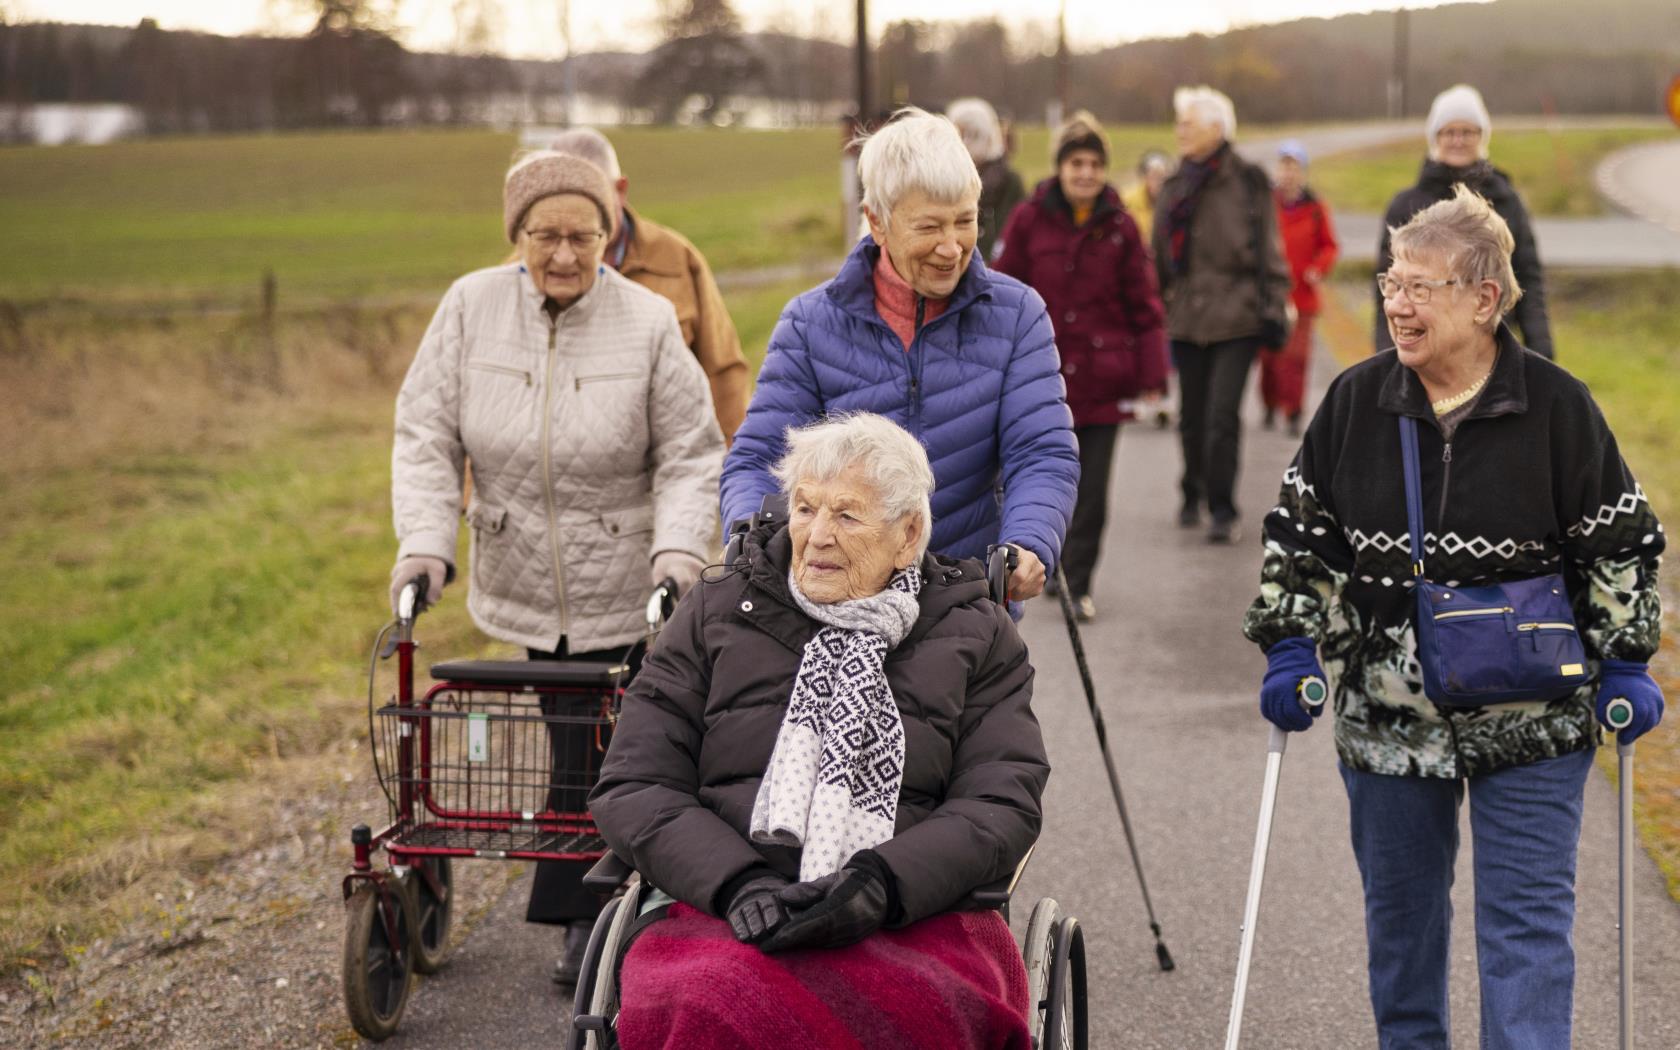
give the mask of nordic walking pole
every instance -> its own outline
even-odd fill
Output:
[[[1618,826],[1619,1028],[1619,1050],[1633,1050],[1631,910],[1633,846],[1634,835],[1632,818],[1634,741],[1621,741],[1620,734],[1632,721],[1633,707],[1627,699],[1619,697],[1611,700],[1606,709],[1606,721],[1617,733],[1619,817]]]
[[[1267,853],[1281,772],[1282,760],[1289,734],[1273,724],[1270,729],[1267,758],[1257,830],[1242,923],[1239,956],[1224,1050],[1237,1050],[1239,1042]],[[1309,676],[1298,683],[1297,694],[1303,707],[1311,713],[1322,707],[1329,693],[1324,681],[1316,676]]]
[[[1156,939],[1155,947],[1159,968],[1163,971],[1172,971],[1175,967],[1174,961],[1162,938],[1161,926],[1155,915],[1116,769],[1107,744],[1105,724],[1097,701],[1093,682],[1079,633],[1071,597],[1062,567],[1058,564],[1056,572],[1060,602],[1104,764],[1142,894],[1151,931]]]

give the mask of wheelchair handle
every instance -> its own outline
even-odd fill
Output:
[[[993,602],[1002,604],[1008,601],[1008,584],[1010,577],[1019,564],[1019,552],[1013,545],[1004,543],[991,546],[988,551],[987,572],[987,579]]]
[[[672,577],[665,577],[654,589],[648,601],[645,612],[647,624],[650,633],[657,633],[674,610],[678,595],[678,585]]]

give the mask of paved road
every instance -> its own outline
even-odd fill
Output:
[[[1673,140],[1648,143],[1620,151],[1605,160],[1596,173],[1597,182],[1601,193],[1632,214],[1680,235],[1680,193],[1675,192],[1680,183],[1680,132]]]
[[[1085,924],[1091,942],[1093,1046],[1121,1050],[1189,1050],[1222,1046],[1264,757],[1265,733],[1254,698],[1264,660],[1238,633],[1238,620],[1255,589],[1260,553],[1253,531],[1235,548],[1212,548],[1172,524],[1178,455],[1172,433],[1134,427],[1123,436],[1117,461],[1116,504],[1096,593],[1101,619],[1087,629],[1087,644],[1159,917],[1179,969],[1158,973],[1136,883],[1115,818],[1063,626],[1048,602],[1033,602],[1023,627],[1039,671],[1035,701],[1054,763],[1043,838],[1016,910],[1017,933],[1034,898],[1052,895]],[[1360,893],[1346,830],[1346,807],[1326,726],[1295,739],[1286,760],[1243,1046],[1258,1050],[1342,1050],[1375,1044],[1366,1002]],[[420,987],[393,1048],[524,1047],[552,1037],[564,1007],[546,980],[559,937],[522,923],[525,884],[522,880],[490,910],[441,974]],[[1587,826],[1581,847],[1577,1046],[1613,1046],[1616,1002],[1614,797],[1606,778],[1595,773],[1589,784]],[[1640,1046],[1680,1047],[1680,908],[1667,898],[1656,867],[1641,853],[1637,865]],[[1461,860],[1453,992],[1458,1046],[1474,1046],[1477,1021],[1467,848]],[[1241,503],[1253,523],[1268,506],[1294,444],[1281,435],[1250,429]],[[1320,386],[1334,366],[1319,361]]]

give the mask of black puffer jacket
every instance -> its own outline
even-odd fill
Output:
[[[1431,160],[1425,160],[1416,184],[1393,197],[1385,214],[1380,232],[1375,273],[1383,273],[1392,263],[1389,229],[1402,226],[1427,206],[1452,198],[1454,185],[1460,181],[1488,200],[1510,229],[1514,242],[1512,261],[1514,274],[1523,294],[1507,319],[1520,329],[1524,346],[1549,359],[1555,356],[1549,324],[1542,267],[1530,218],[1508,175],[1484,161],[1459,169]],[[1378,351],[1393,348],[1393,340],[1388,333],[1381,295],[1372,287],[1377,304],[1374,325],[1374,348]]]
[[[805,644],[818,629],[789,595],[787,577],[792,545],[787,530],[762,527],[747,538],[750,568],[698,586],[685,596],[631,687],[589,806],[608,844],[652,883],[678,899],[716,915],[728,902],[719,893],[749,870],[767,865],[797,879],[798,850],[752,844],[746,839],[759,784],[770,759]],[[927,556],[922,565],[921,615],[905,640],[886,656],[886,672],[904,724],[906,763],[894,837],[875,850],[893,875],[903,924],[952,908],[974,888],[1010,872],[1037,838],[1041,821],[1040,801],[1049,769],[1040,729],[1030,707],[1033,673],[1024,644],[1004,609],[989,600],[979,563]]]

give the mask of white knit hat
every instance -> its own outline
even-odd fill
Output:
[[[1486,160],[1491,136],[1491,120],[1482,96],[1473,86],[1458,84],[1438,94],[1430,107],[1426,129],[1429,154],[1433,160],[1436,153],[1436,142],[1439,131],[1447,124],[1461,121],[1473,124],[1481,130],[1478,151],[1481,158]]]

